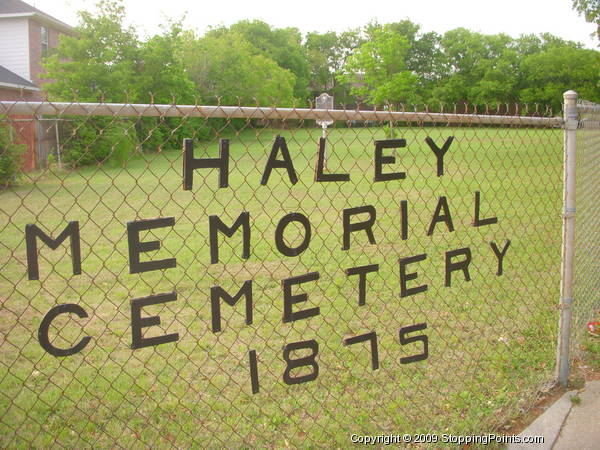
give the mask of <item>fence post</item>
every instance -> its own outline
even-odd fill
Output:
[[[560,328],[559,330],[557,360],[558,380],[560,384],[566,387],[568,383],[569,367],[570,327],[571,326],[573,295],[573,268],[574,246],[576,202],[576,136],[578,125],[577,101],[578,95],[575,91],[569,90],[563,94],[564,100],[564,165],[563,188],[563,231],[561,269]]]

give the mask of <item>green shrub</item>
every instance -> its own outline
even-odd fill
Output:
[[[0,189],[5,189],[16,181],[21,170],[21,157],[25,150],[25,146],[21,144],[16,144],[11,137],[10,124],[6,123],[0,116]]]
[[[383,128],[385,135],[387,139],[395,139],[397,135],[397,133],[396,129],[392,126],[388,124],[389,125],[384,125]]]
[[[218,129],[226,126],[226,121],[221,119],[185,118],[173,117],[142,117],[136,126],[138,139],[144,151],[153,152],[168,150],[181,150],[184,138],[190,138],[198,141],[207,139],[213,135],[213,129]],[[207,124],[210,120],[212,128]]]
[[[71,123],[70,133],[63,147],[63,161],[71,167],[77,167],[96,164],[102,164],[110,162],[124,166],[128,160],[135,151],[136,147],[135,131],[131,122],[118,120],[110,118],[95,118],[86,120],[76,120]]]
[[[136,149],[135,129],[133,128],[131,123],[114,123],[104,130],[104,140],[110,148],[109,149],[109,153],[108,160],[112,163],[116,164],[120,166],[125,166],[130,158],[135,153]]]

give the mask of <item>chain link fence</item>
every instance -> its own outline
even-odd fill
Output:
[[[42,170],[25,172],[9,179],[0,195],[1,271],[0,445],[4,446],[201,447],[294,446],[343,446],[364,434],[432,433],[477,434],[498,430],[554,384],[560,274],[563,122],[546,109],[515,107],[499,109],[384,111],[208,106],[0,102],[1,127],[14,129],[11,117],[38,116],[53,120],[61,157]],[[587,211],[597,199],[597,128],[580,141],[595,149],[579,159],[589,180]],[[598,217],[582,218],[577,223],[597,228]],[[591,301],[598,292],[598,277],[590,278]],[[323,132],[314,120],[334,122]]]
[[[581,356],[581,346],[587,331],[587,323],[600,319],[600,178],[599,174],[600,166],[600,105],[580,100],[577,105],[577,110],[579,114],[576,155],[577,161],[576,191],[577,205],[575,237],[573,317],[571,333],[572,357]]]

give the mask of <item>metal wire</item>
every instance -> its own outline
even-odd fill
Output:
[[[579,124],[577,135],[577,187],[576,191],[577,201],[574,281],[573,320],[571,338],[572,356],[576,358],[582,355],[581,348],[587,333],[587,323],[598,320],[600,316],[600,216],[598,209],[600,198],[600,178],[597,173],[600,168],[600,105],[584,101],[578,102]]]
[[[546,109],[506,106],[514,115],[501,115],[499,107],[439,109],[421,107],[419,112],[323,110],[217,106],[0,102],[0,123],[29,156],[36,122],[41,117],[46,137],[56,136],[55,155],[5,182],[0,197],[1,286],[0,441],[1,446],[204,447],[329,447],[347,445],[352,434],[452,433],[477,434],[495,430],[526,408],[554,379],[561,226],[562,120]],[[53,251],[33,229],[55,239],[76,220],[80,236],[81,274],[74,274],[73,250],[67,238]],[[47,349],[69,350],[89,336],[85,347],[69,356],[53,356]],[[314,119],[333,120],[324,142]],[[185,181],[183,139],[187,141],[189,180]],[[88,317],[78,317],[76,308],[54,309],[61,304],[78,305]],[[39,279],[29,278],[37,254]],[[27,251],[26,229],[37,248]],[[582,158],[598,163],[597,151]],[[247,219],[248,245],[242,238]]]

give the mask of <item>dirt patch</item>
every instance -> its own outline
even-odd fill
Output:
[[[577,360],[574,364],[573,372],[581,378],[582,378],[586,381],[600,380],[600,369],[590,366],[588,362],[581,360]]]
[[[587,365],[585,361],[578,360],[574,362],[571,372],[571,376],[569,380],[569,388],[567,389],[558,384],[556,385],[546,393],[542,394],[535,406],[524,414],[514,419],[512,419],[500,428],[504,434],[519,434],[525,429],[542,414],[564,394],[568,390],[581,389],[587,381],[600,380],[600,370],[594,368]]]
[[[541,395],[534,407],[530,408],[526,413],[516,418],[512,419],[500,428],[505,435],[516,435],[520,433],[542,414],[564,394],[567,390],[559,384],[557,384],[547,392],[542,394]]]

